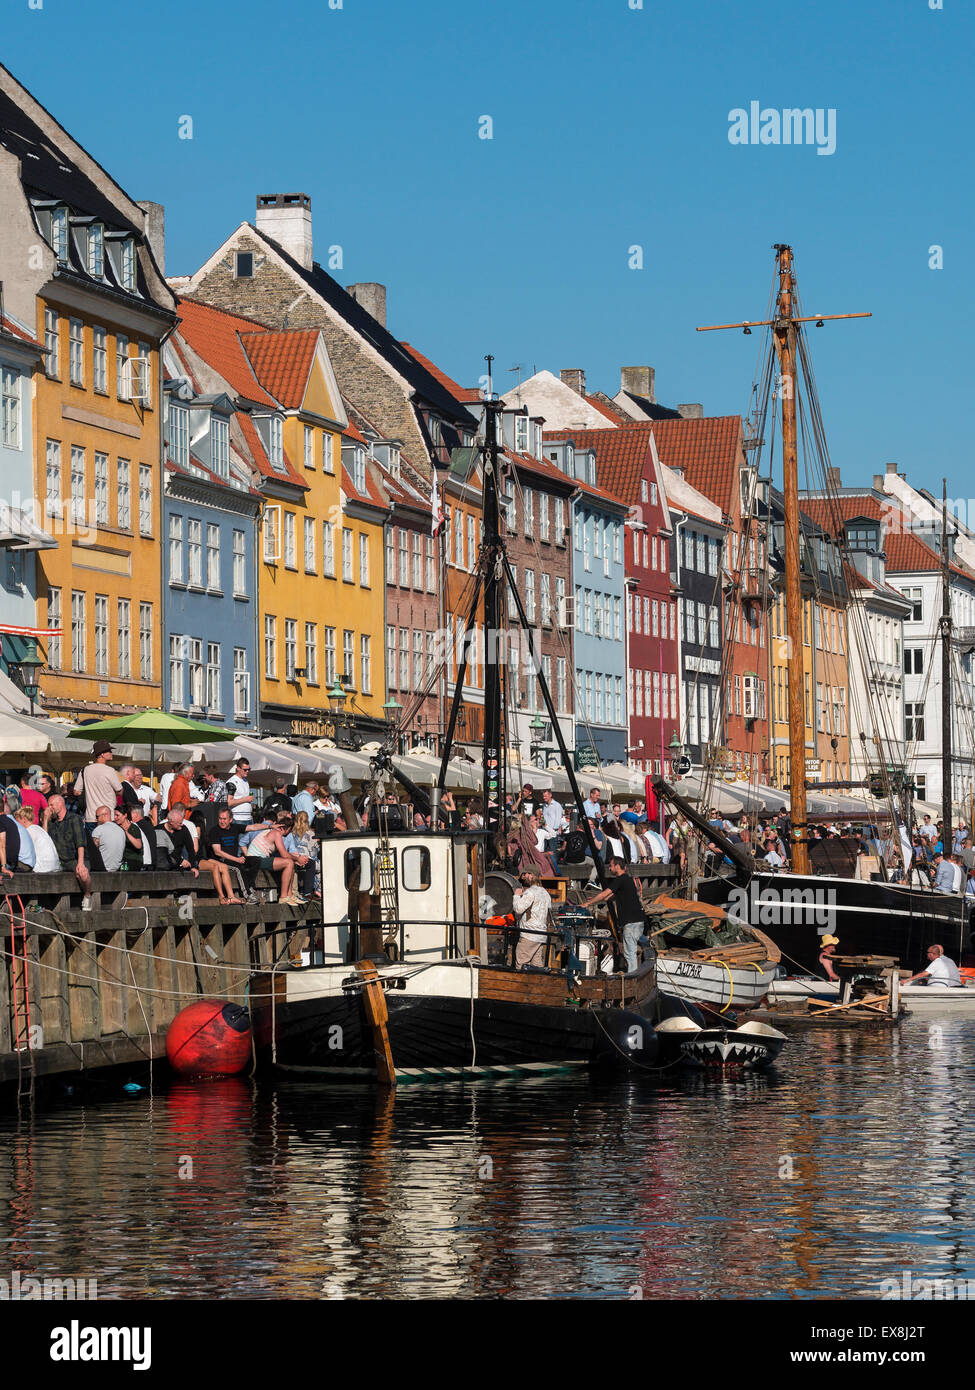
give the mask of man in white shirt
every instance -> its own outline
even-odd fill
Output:
[[[930,815],[925,812],[919,831],[921,838],[933,844],[937,840],[938,836],[936,827],[932,824]]]
[[[60,872],[61,868],[59,856],[53,841],[46,831],[35,823],[34,807],[24,806],[13,816],[20,828],[22,840],[25,832],[32,842],[35,855],[34,873],[47,873]]]
[[[227,805],[231,810],[235,824],[245,826],[251,823],[252,819],[253,796],[247,779],[250,771],[249,759],[241,758],[235,765],[232,777],[227,781],[228,797]]]
[[[590,791],[588,799],[583,804],[584,813],[587,819],[594,820],[598,825],[601,819],[600,789],[594,787]]]
[[[652,860],[656,860],[666,864],[671,861],[671,850],[665,839],[645,821],[641,821],[638,826],[638,832],[646,843]]]
[[[557,852],[559,836],[565,816],[564,806],[555,799],[551,789],[547,789],[542,792],[541,822],[547,838],[543,849],[552,855],[553,863],[557,872],[558,868]]]
[[[930,986],[947,987],[961,987],[962,983],[957,965],[944,954],[944,948],[940,945],[936,944],[929,947],[927,951],[928,966],[908,979],[899,981],[902,986],[918,982],[922,982]]]
[[[550,894],[538,883],[534,872],[526,871],[519,876],[520,887],[514,891],[512,910],[521,923],[515,956],[516,967],[543,966],[545,959],[546,934],[551,907]]]
[[[120,868],[125,847],[125,834],[121,827],[113,821],[113,810],[107,806],[103,805],[98,807],[96,814],[96,824],[90,833],[101,857],[104,870],[109,873],[117,872]]]

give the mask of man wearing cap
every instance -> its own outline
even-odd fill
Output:
[[[819,956],[819,962],[826,974],[828,980],[837,982],[840,978],[833,969],[832,958],[839,943],[839,939],[833,935],[826,935],[821,938],[821,952]]]
[[[74,785],[75,796],[84,794],[84,816],[86,825],[92,827],[96,824],[98,808],[104,805],[113,810],[122,791],[122,783],[117,773],[109,766],[112,756],[111,744],[104,740],[99,740],[94,745],[92,752],[93,759],[78,776]]]

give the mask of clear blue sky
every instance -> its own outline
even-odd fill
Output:
[[[708,414],[747,409],[757,337],[694,334],[695,324],[762,317],[771,280],[773,241],[794,244],[806,308],[822,312],[872,309],[874,319],[817,330],[811,343],[833,456],[846,481],[862,481],[894,459],[914,481],[969,495],[973,204],[968,96],[975,27],[971,4],[950,0],[933,12],[927,0],[816,0],[815,4],[704,0],[604,0],[411,0],[345,0],[333,11],[326,0],[175,0],[148,7],[125,0],[47,0],[35,11],[23,0],[4,0],[3,61],[133,196],[166,204],[169,274],[193,271],[239,221],[252,218],[257,193],[304,190],[312,197],[316,255],[343,246],[343,281],[378,280],[388,285],[389,325],[465,384],[474,382],[491,350],[504,389],[508,367],[583,367],[590,387],[616,392],[620,364],[653,364],[662,402],[702,401]],[[728,143],[729,112],[753,101],[765,107],[836,108],[837,151]],[[931,244],[944,247],[944,270],[927,268]],[[644,270],[626,266],[631,244],[643,246]],[[493,117],[493,140],[477,139],[482,115]],[[176,138],[183,115],[193,117],[194,139]]]

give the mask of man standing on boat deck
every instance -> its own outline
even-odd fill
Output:
[[[521,921],[521,925],[515,955],[516,968],[540,967],[544,966],[547,927],[551,908],[551,899],[548,893],[538,882],[534,872],[526,871],[518,876],[522,886],[514,891],[512,910]]]
[[[933,887],[934,891],[947,894],[955,893],[955,883],[956,879],[955,866],[939,852],[935,854],[933,863],[934,871]]]
[[[611,886],[587,900],[586,906],[592,906],[613,898],[627,970],[628,974],[637,970],[637,947],[644,938],[645,926],[645,915],[638,887],[633,879],[626,871],[625,860],[615,855],[609,859],[607,869],[613,880]]]

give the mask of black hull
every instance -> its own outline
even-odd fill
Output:
[[[651,1067],[656,1064],[658,1046],[652,1020],[658,1002],[655,992],[636,1010],[613,1008],[556,1007],[474,998],[473,1031],[476,1046],[472,1046],[471,1000],[459,997],[388,994],[388,1039],[397,1072],[486,1068],[585,1066],[602,1063]],[[266,1010],[254,1011],[259,1061],[284,1069],[344,1075],[349,1079],[366,1079],[375,1075],[372,1033],[358,998],[329,996],[275,1005],[276,1049],[271,1049],[270,1016]],[[634,1026],[639,1034],[636,1051],[628,1043]]]
[[[814,876],[756,874],[747,888],[750,908],[746,915],[732,902],[729,908],[766,933],[783,952],[783,965],[790,974],[797,970],[821,975],[819,938],[827,932],[839,938],[838,954],[892,956],[914,973],[927,965],[926,951],[931,944],[940,944],[956,962],[971,951],[970,908],[965,898],[898,884]],[[726,906],[735,887],[731,880],[716,878],[701,881],[699,899]],[[809,904],[780,901],[783,892],[818,894]],[[777,901],[757,903],[754,896],[767,890],[776,895]]]

